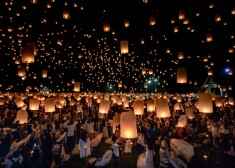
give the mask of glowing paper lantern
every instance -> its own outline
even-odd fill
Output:
[[[104,32],[109,32],[110,30],[110,25],[107,23],[103,23],[103,28]]]
[[[124,107],[127,108],[129,107],[129,101],[124,101],[123,104]]]
[[[215,106],[218,107],[222,107],[223,105],[223,101],[221,97],[216,97],[215,100]]]
[[[181,20],[185,19],[185,11],[184,10],[180,10],[179,13],[179,20]]]
[[[169,108],[167,99],[161,98],[159,99],[157,99],[155,103],[156,103],[156,108],[157,116],[158,118],[162,118],[171,117],[171,116]]]
[[[20,98],[22,97],[18,97],[14,99],[14,101],[18,108],[20,108],[24,106],[25,105],[22,99]]]
[[[40,102],[38,99],[32,98],[30,99],[29,100],[29,110],[39,110],[39,106]]]
[[[152,26],[156,24],[156,20],[154,16],[150,16],[150,25]]]
[[[16,115],[16,117],[15,121],[19,121],[20,124],[23,124],[28,123],[28,113],[24,110],[19,110]]]
[[[74,91],[76,92],[80,92],[80,82],[75,82],[74,85]]]
[[[116,100],[116,104],[118,105],[122,105],[122,99],[118,97]]]
[[[123,112],[121,113],[120,122],[120,126],[121,128],[120,133],[120,137],[124,138],[125,139],[129,139],[136,138],[138,136],[137,133],[137,129],[136,118],[134,114],[135,113],[129,112]]]
[[[35,61],[34,58],[34,49],[32,47],[28,46],[27,47],[23,47],[21,51],[22,63],[33,63]]]
[[[144,101],[142,100],[136,100],[133,102],[134,110],[134,114],[137,115],[143,115],[144,111]]]
[[[174,33],[178,33],[178,26],[174,26]]]
[[[213,75],[213,71],[210,69],[208,69],[208,76],[212,76]]]
[[[129,27],[130,25],[129,20],[125,19],[124,22],[124,27]]]
[[[182,103],[177,102],[174,106],[174,108],[172,108],[176,111],[179,110],[184,110]]]
[[[148,87],[148,83],[144,83],[144,88],[147,89]]]
[[[121,54],[125,54],[129,53],[128,42],[129,41],[122,40],[124,41],[120,41],[120,44]]]
[[[184,68],[178,68],[177,71],[177,83],[182,83],[180,84],[187,83],[187,70]]]
[[[148,72],[149,72],[149,75],[152,75],[153,73],[153,69],[151,67]]]
[[[142,75],[145,75],[146,73],[146,69],[144,67],[142,70]]]
[[[5,99],[4,98],[0,98],[0,106],[5,104]]]
[[[42,78],[47,78],[47,70],[42,70]]]
[[[150,112],[155,112],[155,107],[154,100],[150,99],[152,100],[148,100],[147,103],[147,111]]]
[[[184,57],[184,56],[183,52],[178,52],[178,59],[183,59]]]
[[[99,108],[99,113],[106,114],[108,113],[110,106],[110,102],[107,100],[101,100]]]
[[[44,101],[45,112],[55,112],[55,99],[53,98],[46,98]]]
[[[18,68],[18,76],[20,77],[24,77],[26,74],[25,68],[20,66]]]
[[[118,84],[118,88],[121,88],[122,86],[122,82],[119,82]]]
[[[212,34],[207,34],[206,37],[206,42],[211,42],[213,39]]]
[[[66,19],[70,19],[70,15],[69,10],[65,9],[63,11],[63,18]]]
[[[210,93],[199,93],[199,105],[198,103],[199,112],[206,113],[213,113],[213,110],[212,97]]]

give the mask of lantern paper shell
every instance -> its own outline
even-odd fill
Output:
[[[17,113],[15,121],[19,121],[20,124],[23,124],[28,123],[28,113],[24,110],[19,110]]]
[[[137,133],[136,117],[135,117],[134,113],[130,112],[123,112],[121,113],[120,122],[121,131],[120,129],[120,135],[122,138],[129,139],[136,138],[138,136]]]
[[[40,102],[38,99],[32,98],[30,99],[29,100],[29,110],[39,110],[39,106]]]
[[[121,54],[125,54],[129,53],[128,42],[129,41],[122,40],[124,41],[120,41],[120,44]]]
[[[137,115],[143,115],[144,111],[144,101],[142,100],[135,100],[133,104],[134,108],[134,114]]]
[[[184,68],[178,68],[177,71],[177,83],[182,83],[180,84],[187,83],[187,70]]]
[[[178,110],[182,110],[183,112],[184,108],[182,104],[182,103],[177,102],[176,104],[175,104],[173,109],[176,111]]]
[[[127,108],[129,107],[129,101],[124,101],[123,104],[124,107]]]
[[[110,102],[107,100],[101,100],[99,108],[99,113],[106,114],[108,113],[110,106]]]
[[[103,26],[104,33],[105,32],[109,32],[110,30],[110,25],[108,23],[104,23]]]
[[[166,99],[162,98],[158,99],[156,101],[156,108],[157,116],[158,118],[162,118],[171,117],[170,110],[169,111],[168,101]]]
[[[199,93],[199,105],[198,103],[199,112],[206,113],[213,113],[213,110],[212,97],[210,93]]]
[[[47,78],[47,70],[42,70],[42,78]]]
[[[55,112],[55,102],[54,98],[46,98],[44,101],[45,112]]]
[[[154,16],[150,16],[150,25],[152,26],[156,24],[156,20]]]
[[[22,63],[33,63],[34,61],[34,49],[32,47],[28,46],[27,47],[23,47],[21,51]]]
[[[20,108],[24,106],[25,105],[22,99],[20,98],[22,97],[16,97],[18,98],[14,99],[14,101],[18,108]]]
[[[25,68],[20,66],[18,68],[18,76],[20,77],[24,77],[26,75]]]
[[[216,97],[215,100],[215,106],[218,107],[222,107],[223,105],[223,101],[221,97]]]
[[[147,103],[147,111],[150,112],[155,112],[155,107],[154,100],[148,100]]]
[[[75,82],[74,85],[74,91],[76,92],[80,92],[80,82]]]
[[[0,98],[0,105],[4,105],[5,103],[5,99],[4,98]]]

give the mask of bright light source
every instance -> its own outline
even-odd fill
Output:
[[[148,81],[149,85],[151,82],[152,81]]]
[[[154,79],[155,82],[159,81],[157,80],[159,79]]]

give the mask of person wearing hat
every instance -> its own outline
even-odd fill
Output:
[[[168,168],[169,162],[170,161],[169,150],[167,142],[165,139],[163,139],[160,144],[159,154],[160,156],[160,167],[163,168]]]

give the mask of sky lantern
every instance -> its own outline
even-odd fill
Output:
[[[42,70],[42,78],[47,78],[47,70]]]
[[[74,92],[80,92],[80,82],[75,82],[74,85]]]
[[[123,106],[126,108],[130,107],[129,106],[129,101],[125,100],[127,101],[123,101]]]
[[[180,10],[179,13],[179,20],[184,20],[185,18],[185,11],[184,10]]]
[[[144,101],[142,100],[136,100],[133,102],[134,110],[134,114],[137,115],[143,115],[144,111]]]
[[[110,102],[107,100],[101,100],[99,108],[99,113],[103,114],[107,114],[109,110],[110,106]]]
[[[63,12],[63,18],[66,19],[70,19],[70,13],[68,9],[64,9]]]
[[[153,73],[153,69],[151,67],[148,71],[149,75],[152,75]]]
[[[16,117],[15,121],[19,121],[19,124],[23,124],[28,123],[28,114],[26,110],[19,110],[16,115]]]
[[[184,57],[183,52],[178,52],[178,59],[183,59]]]
[[[210,69],[208,69],[208,76],[212,76],[213,75],[213,71]]]
[[[150,25],[152,26],[156,24],[156,20],[154,16],[150,16]]]
[[[187,83],[187,72],[186,68],[178,68],[177,71],[177,83],[182,83],[180,84]]]
[[[29,101],[29,110],[39,110],[39,106],[40,102],[39,100],[34,98],[30,98]]]
[[[156,100],[156,107],[157,117],[160,118],[164,118],[171,117],[170,111],[167,99],[161,98],[157,99]]]
[[[174,26],[174,33],[178,33],[178,26]]]
[[[122,86],[122,82],[118,82],[118,88],[121,88]]]
[[[130,26],[129,20],[128,19],[124,19],[124,27],[126,27],[126,28]]]
[[[53,98],[46,98],[44,101],[45,112],[51,112],[49,113],[54,112],[55,112],[55,99]]]
[[[19,66],[18,69],[18,76],[21,77],[25,77],[26,73],[25,68],[21,66]]]
[[[220,97],[216,97],[215,100],[215,106],[218,107],[222,107],[223,105],[223,99]]]
[[[110,25],[107,23],[103,23],[103,28],[104,32],[109,32],[110,30]]]
[[[116,102],[117,105],[122,105],[122,99],[119,97],[117,97]]]
[[[210,93],[199,93],[199,101],[198,108],[199,112],[206,113],[213,113],[213,110],[212,97]]]
[[[137,137],[138,136],[137,131],[136,117],[135,117],[134,113],[130,112],[123,112],[121,113],[120,122],[120,137],[124,138],[125,139],[132,139]]]
[[[22,99],[21,97],[18,97],[14,99],[14,101],[18,108],[20,108],[24,106],[25,104]]]
[[[22,64],[23,63],[34,63],[35,59],[34,61],[34,49],[32,47],[28,46],[24,47],[21,49]]]
[[[146,68],[142,68],[142,75],[145,75],[146,73]]]
[[[129,41],[123,40],[119,42],[121,43],[120,44],[121,54],[125,54],[129,53],[128,42]]]
[[[154,100],[150,99],[151,100],[147,100],[147,111],[150,112],[155,112],[155,105]]]
[[[147,89],[148,89],[148,83],[144,83],[144,88]]]
[[[206,36],[206,42],[212,42],[213,38],[212,34],[208,33]]]
[[[27,44],[28,46],[33,48],[34,52],[34,56],[38,55],[37,54],[37,49],[38,51],[36,43],[32,42],[28,42]]]

